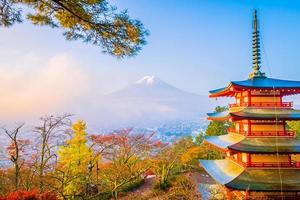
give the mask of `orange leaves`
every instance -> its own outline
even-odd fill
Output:
[[[201,151],[201,147],[199,146],[194,146],[196,147],[191,147],[186,153],[181,156],[181,162],[184,164],[190,163],[192,161],[198,158]]]
[[[0,198],[0,200],[58,200],[58,199],[57,195],[53,192],[48,191],[43,193],[38,193],[40,192],[36,189],[28,191],[24,190],[18,190],[10,193],[5,197]]]
[[[30,144],[30,141],[28,140],[22,140],[20,139],[16,141],[17,142],[11,141],[11,142],[9,146],[8,145],[7,150],[8,154],[12,157],[15,157],[17,153],[17,151],[19,151],[18,153],[22,153],[24,152],[24,148]]]

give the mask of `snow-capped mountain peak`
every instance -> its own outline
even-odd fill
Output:
[[[153,76],[146,76],[136,82],[138,84],[152,85],[157,83],[162,81],[158,78],[152,75]]]

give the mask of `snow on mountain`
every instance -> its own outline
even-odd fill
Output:
[[[171,99],[172,98],[189,98],[197,96],[197,95],[183,91],[163,81],[156,77],[152,76],[146,76],[139,80],[135,83],[127,87],[113,93],[107,95],[107,97],[114,98],[137,98],[142,99],[140,98],[153,99],[159,99],[161,100],[167,98]]]
[[[89,120],[97,122],[93,126],[104,128],[113,127],[117,128],[129,126],[140,127],[147,127],[159,125],[175,120],[192,120],[203,119],[206,117],[206,113],[212,111],[217,104],[211,99],[203,95],[199,95],[184,91],[173,86],[154,76],[146,76],[129,86],[117,91],[104,96],[93,104],[92,107],[94,114],[96,110],[96,116],[89,116],[98,120]]]

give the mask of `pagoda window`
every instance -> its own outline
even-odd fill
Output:
[[[242,92],[243,97],[244,96],[247,96],[248,95],[248,91],[246,91]]]
[[[234,154],[233,157],[235,160],[238,160],[238,155],[236,154]]]
[[[230,151],[227,151],[226,154],[229,158],[231,155]]]
[[[246,132],[248,132],[249,129],[249,125],[248,124],[244,124],[243,126],[243,130]]]
[[[238,134],[240,130],[240,124],[238,123],[236,123],[236,130]]]
[[[251,157],[253,163],[256,162],[264,162],[268,163],[269,162],[273,163],[278,162],[282,162],[286,163],[290,162],[289,155],[280,155],[272,154],[268,155],[264,154],[252,154]]]
[[[242,153],[242,162],[247,163],[248,161],[248,154],[246,153]]]
[[[237,100],[237,105],[241,105],[241,101],[239,97]]]

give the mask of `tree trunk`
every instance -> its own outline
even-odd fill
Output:
[[[19,187],[19,177],[20,171],[19,167],[17,163],[15,163],[15,189],[17,190]]]
[[[114,190],[112,192],[112,196],[114,200],[117,200],[118,198],[118,192]]]

